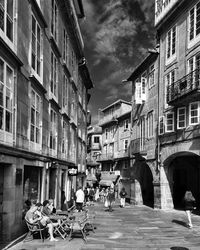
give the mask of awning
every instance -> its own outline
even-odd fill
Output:
[[[99,183],[99,185],[104,186],[111,186],[112,183],[114,183],[110,180],[101,180]]]
[[[86,181],[96,182],[97,180],[95,175],[88,175],[86,179]]]

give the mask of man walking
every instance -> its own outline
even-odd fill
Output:
[[[83,210],[83,203],[85,199],[85,195],[82,189],[82,187],[79,187],[77,191],[76,192],[76,208],[78,211],[79,212]]]
[[[126,192],[124,187],[123,187],[120,192],[120,204],[122,205],[120,205],[122,208],[125,207],[125,201],[127,194],[127,192]]]

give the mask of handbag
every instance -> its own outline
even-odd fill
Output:
[[[106,200],[104,205],[107,209],[108,205],[108,201]]]

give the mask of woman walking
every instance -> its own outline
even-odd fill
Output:
[[[187,190],[184,196],[184,200],[183,198],[185,210],[187,216],[188,222],[188,228],[192,228],[193,227],[191,217],[191,212],[195,207],[195,199],[190,190]]]

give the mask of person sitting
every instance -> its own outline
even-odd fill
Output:
[[[49,200],[45,200],[43,203],[43,207],[42,212],[44,215],[48,216],[52,214],[52,209],[51,209]]]
[[[55,214],[56,213],[56,209],[54,205],[53,199],[49,199],[49,209],[51,210],[52,214]]]
[[[49,235],[50,235],[50,241],[56,241],[58,240],[54,238],[53,234],[53,230],[55,225],[49,221],[45,219],[44,221],[44,218],[40,210],[41,210],[42,204],[40,203],[35,203],[37,204],[32,204],[30,208],[27,212],[25,216],[25,218],[29,223],[33,224],[38,223],[38,226],[41,228],[47,227]]]

